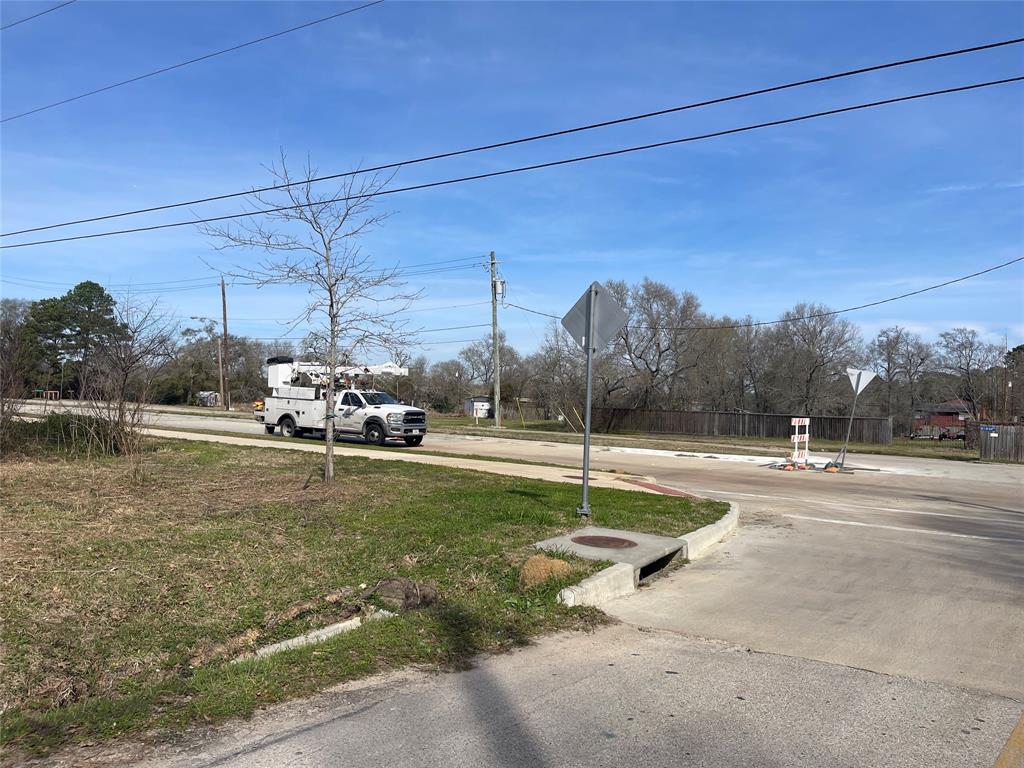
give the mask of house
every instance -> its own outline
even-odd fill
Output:
[[[914,414],[913,428],[916,433],[925,428],[931,428],[961,430],[966,422],[972,420],[970,405],[961,399],[956,399],[940,403],[924,404],[915,409]],[[984,419],[987,415],[987,409],[981,407],[979,416]]]

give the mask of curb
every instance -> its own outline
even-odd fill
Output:
[[[739,513],[739,506],[734,502],[730,502],[730,509],[720,520],[690,533],[679,537],[686,544],[682,550],[683,556],[692,561],[701,557],[707,553],[713,548],[727,535],[735,531],[738,525]]]
[[[586,578],[578,584],[562,589],[557,596],[558,602],[569,607],[578,606],[591,606],[598,607],[614,599],[631,594],[637,590],[637,574],[633,566],[626,563],[617,563]],[[687,560],[698,559],[708,553],[726,536],[737,529],[739,516],[739,505],[730,501],[730,509],[720,520],[677,538],[685,543],[680,552]]]
[[[630,594],[636,590],[637,583],[636,572],[633,566],[627,563],[616,563],[583,580],[578,584],[562,589],[558,595],[558,602],[570,607],[575,606],[598,606],[615,598]]]

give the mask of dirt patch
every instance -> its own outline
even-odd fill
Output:
[[[519,582],[521,587],[525,589],[537,586],[555,578],[566,576],[572,571],[571,565],[563,560],[548,557],[537,553],[526,560],[521,570]]]
[[[365,600],[374,597],[387,607],[393,610],[407,611],[414,610],[432,605],[439,600],[439,592],[432,586],[418,583],[409,579],[387,579],[382,581],[375,587],[364,594]]]

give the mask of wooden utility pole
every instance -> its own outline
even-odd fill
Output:
[[[492,302],[492,336],[493,358],[494,404],[494,412],[495,426],[500,428],[502,424],[500,384],[500,344],[498,326],[498,282],[495,253],[491,251],[490,256],[490,271]]]
[[[230,410],[230,394],[228,372],[228,334],[227,315],[226,294],[225,281],[221,276],[222,314],[222,349],[221,358],[222,362],[221,369],[221,401],[225,411]]]

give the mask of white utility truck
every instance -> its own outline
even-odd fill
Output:
[[[267,433],[272,435],[277,428],[286,437],[298,436],[304,433],[324,433],[327,414],[326,390],[328,371],[326,366],[313,363],[295,362],[291,357],[272,357],[267,360],[268,371],[267,380],[272,393],[264,399],[262,407],[257,403],[254,410],[254,418],[263,424]],[[362,374],[370,369],[338,367],[335,371],[335,433],[362,435],[368,442],[383,446],[388,439],[400,439],[410,446],[420,445],[427,430],[425,410],[400,404],[390,395],[381,391],[347,388],[345,381],[348,376]]]

